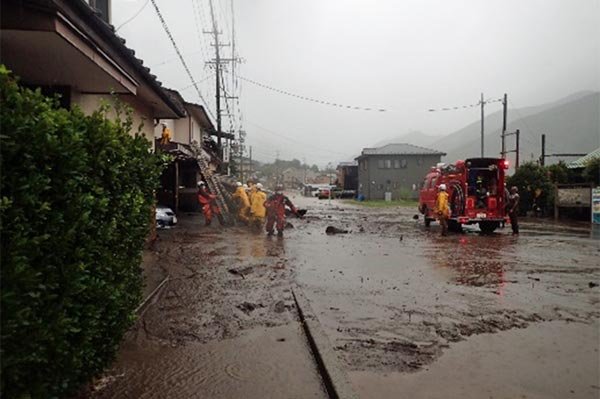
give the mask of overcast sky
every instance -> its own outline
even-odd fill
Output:
[[[284,159],[297,158],[322,165],[350,158],[378,141],[417,130],[429,135],[446,135],[479,118],[479,108],[447,112],[427,112],[431,108],[453,107],[476,103],[482,91],[486,98],[499,98],[506,92],[511,106],[522,107],[551,102],[578,91],[600,89],[600,0],[504,0],[500,1],[460,0],[234,0],[236,52],[245,61],[236,67],[240,76],[278,89],[324,101],[367,108],[384,108],[386,112],[351,110],[313,103],[276,93],[243,81],[238,92],[245,130],[255,158],[266,162],[278,156]],[[118,32],[165,86],[178,89],[187,100],[201,103],[175,53],[149,0],[113,0],[113,23],[117,28],[144,7],[137,17],[120,28]],[[209,29],[209,0],[155,0],[197,81],[214,73],[204,63],[215,55],[209,37],[200,32]],[[223,43],[231,43],[231,0],[213,0]],[[214,114],[214,78],[209,78],[200,84],[201,91]],[[487,105],[486,114],[501,109],[501,103]],[[230,47],[221,49],[230,58]],[[224,119],[224,131],[230,123]]]

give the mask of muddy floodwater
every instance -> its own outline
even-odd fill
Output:
[[[244,228],[203,227],[199,215],[180,215],[181,223],[175,229],[161,231],[156,247],[144,257],[149,293],[163,281],[163,286],[142,310],[136,325],[128,332],[114,366],[85,393],[87,397],[200,398],[327,397],[317,366],[301,329],[291,290],[300,288],[315,313],[355,391],[362,398],[410,397],[415,398],[600,398],[600,241],[587,224],[560,224],[538,220],[523,220],[519,237],[512,237],[508,228],[483,236],[476,227],[441,238],[437,224],[428,229],[413,219],[416,209],[402,207],[374,209],[352,203],[291,196],[294,202],[309,210],[304,220],[290,218],[283,240],[250,233]],[[328,225],[347,233],[326,235]]]

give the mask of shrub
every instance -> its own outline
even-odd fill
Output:
[[[554,202],[554,187],[551,181],[548,169],[533,162],[528,162],[521,165],[514,174],[508,178],[507,183],[508,187],[513,186],[518,186],[520,198],[519,209],[520,213],[523,214],[537,206],[544,212],[546,212],[553,207]]]
[[[106,367],[115,355],[120,339],[133,320],[133,312],[141,298],[141,251],[148,232],[153,195],[161,169],[161,159],[149,152],[149,142],[139,134],[132,137],[130,112],[117,105],[117,115],[125,116],[124,121],[107,119],[108,106],[103,106],[89,117],[78,109],[68,110],[58,108],[56,99],[45,98],[40,92],[22,88],[4,67],[0,65],[1,179],[0,193],[1,269],[1,369],[0,396],[8,398],[48,398],[68,395]]]

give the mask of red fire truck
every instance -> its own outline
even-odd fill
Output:
[[[449,198],[450,211],[449,228],[453,230],[460,230],[462,225],[477,224],[483,233],[490,233],[507,222],[505,207],[507,195],[505,187],[505,172],[508,167],[508,161],[504,159],[492,158],[471,158],[464,161],[460,160],[452,164],[439,164],[428,173],[423,182],[419,198],[419,211],[424,215],[425,225],[429,226],[436,217],[434,211],[438,188],[441,183],[446,185]]]

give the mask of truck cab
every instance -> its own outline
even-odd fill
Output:
[[[427,227],[436,217],[434,210],[439,184],[446,184],[449,197],[450,211],[449,227],[459,230],[463,225],[478,224],[481,230],[486,233],[492,232],[507,221],[505,209],[506,196],[505,185],[505,172],[508,167],[508,163],[505,159],[495,158],[469,158],[464,161],[460,160],[452,164],[439,164],[431,169],[424,179],[419,196],[419,210],[424,216]]]

